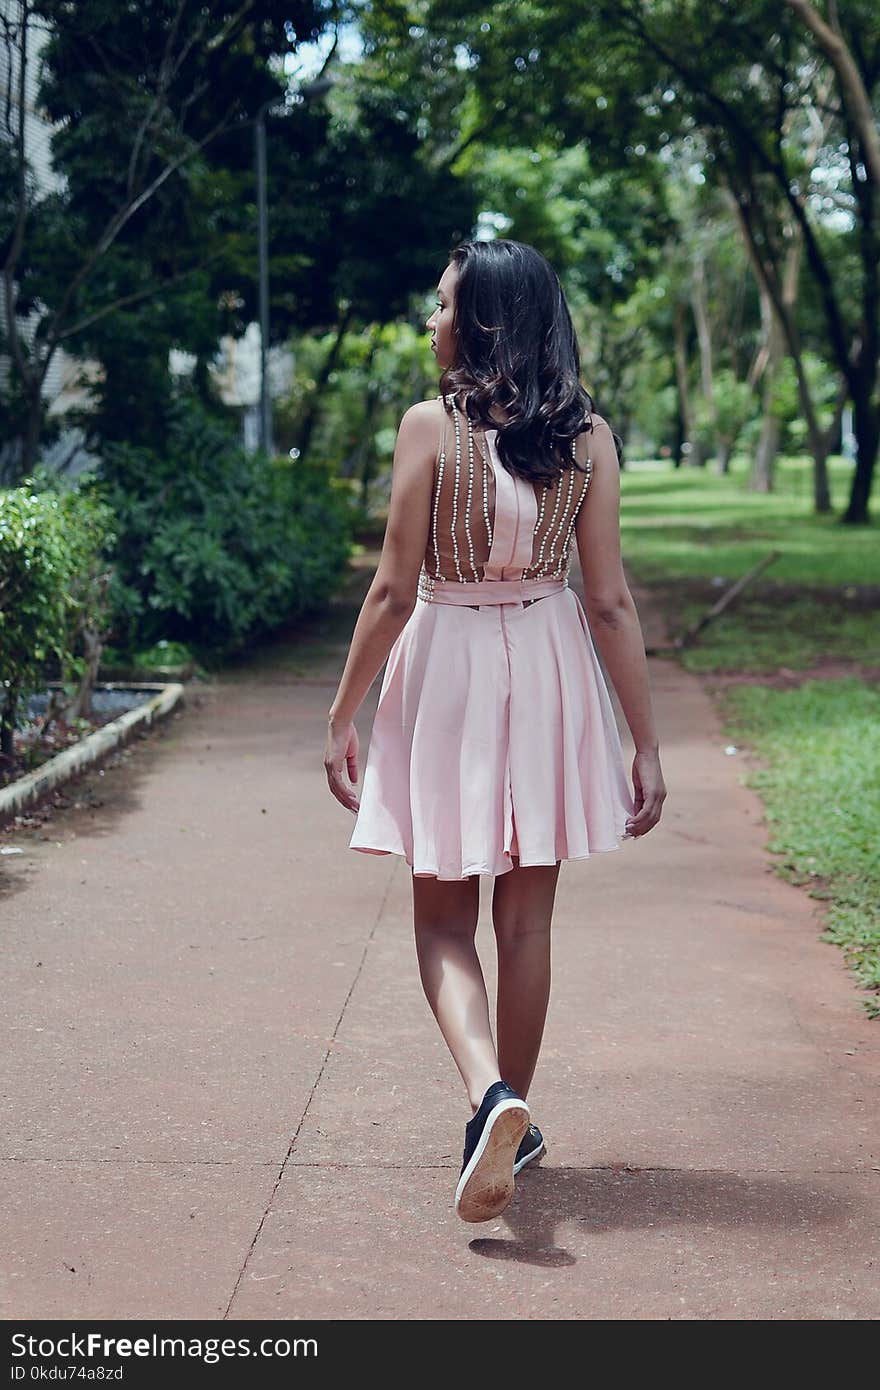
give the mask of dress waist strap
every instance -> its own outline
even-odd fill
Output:
[[[514,579],[493,579],[477,581],[439,580],[434,579],[423,572],[419,578],[418,598],[426,602],[437,602],[456,605],[518,604],[568,588],[568,578]]]

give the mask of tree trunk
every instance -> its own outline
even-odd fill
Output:
[[[684,439],[690,444],[689,465],[698,467],[699,461],[698,454],[699,450],[695,436],[694,412],[690,392],[688,376],[687,337],[685,320],[686,310],[685,302],[679,299],[676,303],[673,317],[676,378],[680,419],[682,423]]]
[[[853,398],[854,433],[857,441],[857,456],[848,506],[841,519],[844,523],[858,525],[868,524],[870,520],[868,506],[880,435],[877,409],[871,404],[869,383],[864,383],[868,389],[856,391]]]
[[[773,491],[773,466],[778,452],[781,429],[781,421],[768,409],[767,401],[773,382],[772,375],[767,375],[764,385],[764,400],[760,435],[747,486],[749,490],[761,493],[769,493]]]
[[[299,460],[303,461],[308,453],[313,432],[317,422],[321,404],[322,396],[339,355],[346,331],[353,315],[353,306],[345,309],[337,327],[336,336],[325,359],[312,396],[298,434],[296,444]]]
[[[828,513],[831,509],[830,492],[828,487],[827,466],[828,445],[819,426],[814,404],[804,369],[799,331],[791,308],[785,301],[782,287],[775,277],[775,267],[772,262],[763,260],[755,242],[750,213],[740,198],[734,200],[742,230],[759,283],[770,297],[785,337],[796,378],[799,400],[807,428],[809,449],[814,460],[814,498],[816,513]]]
[[[374,475],[375,470],[374,466],[376,457],[372,426],[379,404],[378,393],[374,393],[368,403],[363,427],[364,431],[361,447],[361,454],[359,463],[361,507],[365,514],[368,508],[369,496],[369,487]]]
[[[676,412],[675,436],[673,444],[673,468],[680,468],[682,460],[682,452],[681,447],[686,437],[685,425],[682,415],[680,400]]]
[[[215,412],[218,408],[218,395],[210,371],[210,362],[209,355],[201,352],[197,357],[192,377],[192,381],[197,397],[209,411]]]
[[[785,345],[783,331],[762,277],[757,275],[762,323],[764,327],[764,343],[755,366],[756,377],[760,372],[762,408],[761,431],[747,486],[749,490],[765,494],[773,491],[773,471],[781,434],[781,422],[771,409],[773,392],[785,354]],[[787,256],[785,283],[796,285],[799,242],[795,241]]]
[[[90,624],[86,624],[82,630],[85,666],[78,689],[73,699],[64,711],[64,717],[69,722],[79,718],[89,718],[91,714],[91,701],[100,663],[103,645],[99,632]]]
[[[813,481],[814,506],[817,514],[827,514],[832,510],[831,503],[827,464],[828,452],[820,434],[817,441],[813,445],[814,468]]]
[[[0,755],[11,763],[14,751],[14,736],[18,699],[17,691],[10,687],[0,708]]]
[[[699,349],[701,392],[706,404],[712,431],[712,448],[717,452],[717,444],[714,437],[716,414],[713,380],[713,351],[710,320],[706,295],[703,252],[699,251],[694,263],[692,286],[692,306],[697,333]],[[700,466],[705,466],[704,446],[695,442],[692,435],[691,462]]]
[[[361,509],[367,515],[369,496],[369,486],[374,474],[375,450],[373,426],[381,400],[381,387],[372,376],[372,366],[380,341],[380,329],[378,324],[371,333],[369,354],[364,366],[364,374],[366,382],[365,410],[359,429],[360,439],[355,470],[360,480]]]
[[[44,409],[41,392],[38,386],[35,394],[29,395],[25,431],[22,439],[21,466],[21,478],[30,477],[38,461],[40,440],[42,432]]]

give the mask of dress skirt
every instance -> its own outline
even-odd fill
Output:
[[[390,652],[381,685],[350,848],[365,853],[403,855],[415,876],[459,881],[477,874],[501,875],[513,868],[512,855],[524,866],[545,865],[618,849],[634,806],[613,707],[580,600],[569,586],[529,604],[489,603],[478,608],[419,600]]]

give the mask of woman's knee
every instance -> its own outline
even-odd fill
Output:
[[[558,863],[554,866],[540,866],[514,871],[497,880],[493,896],[492,911],[493,926],[499,946],[513,946],[525,940],[533,941],[537,937],[549,937],[559,869]]]
[[[538,940],[543,938],[549,943],[551,928],[551,920],[548,912],[501,912],[493,913],[493,927],[499,949],[514,949],[527,942],[534,944]]]

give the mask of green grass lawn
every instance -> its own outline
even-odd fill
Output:
[[[784,666],[803,669],[829,659],[880,666],[880,547],[877,527],[843,527],[837,518],[847,502],[851,466],[840,459],[831,460],[830,477],[834,514],[820,517],[812,513],[811,470],[807,459],[780,460],[777,471],[777,491],[767,495],[746,491],[747,460],[736,457],[730,475],[717,478],[710,470],[672,470],[668,464],[636,464],[622,473],[621,533],[625,564],[640,581],[657,590],[676,634],[682,632],[715,603],[724,590],[773,549],[783,552],[681,656],[688,669],[770,672]]]
[[[747,461],[738,457],[726,478],[705,470],[671,469],[668,464],[635,464],[622,473],[621,529],[624,560],[633,577],[657,593],[673,633],[680,633],[711,607],[724,590],[774,548],[783,553],[680,657],[686,667],[696,671],[745,673],[754,679],[718,692],[727,734],[734,742],[753,749],[760,766],[746,777],[764,801],[777,872],[829,903],[825,939],[840,944],[860,983],[869,991],[865,1004],[872,1017],[880,1017],[880,857],[875,853],[880,812],[880,553],[877,526],[845,527],[837,519],[847,500],[852,466],[837,458],[829,467],[834,514],[818,518],[812,511],[811,465],[804,459],[781,460],[774,494],[757,494],[746,491]],[[808,668],[830,660],[858,664],[844,679],[809,679]],[[794,689],[779,689],[764,680],[784,668],[805,670],[805,680]]]
[[[847,504],[852,466],[841,459],[832,459],[829,467],[833,514],[819,517],[812,512],[811,466],[806,459],[782,459],[777,466],[776,490],[768,495],[746,491],[747,459],[736,455],[729,475],[717,477],[708,469],[672,469],[669,464],[633,464],[622,471],[621,529],[623,553],[645,580],[695,579],[711,581],[715,577],[732,583],[773,548],[783,552],[765,575],[787,585],[838,587],[880,585],[880,549],[877,526],[843,527],[837,518]],[[879,495],[874,502],[875,513],[880,507]]]
[[[684,649],[680,658],[687,669],[698,671],[740,671],[758,675],[771,673],[781,668],[802,669],[816,666],[823,661],[855,661],[867,667],[880,668],[880,618],[876,607],[857,606],[832,594],[797,597],[786,595],[749,596],[748,589],[734,605],[705,628],[693,646]],[[665,606],[675,632],[685,630],[717,600],[720,590],[697,596],[680,588],[677,595],[667,595]]]
[[[812,896],[830,901],[824,938],[841,946],[860,983],[871,992],[865,1003],[871,1017],[880,1017],[880,858],[877,853],[877,828],[880,823],[880,689],[853,678],[837,680],[807,680],[797,688],[783,691],[759,685],[730,688],[723,695],[726,732],[738,743],[753,748],[765,766],[748,774],[746,781],[761,793],[771,833],[768,847],[777,857],[776,870],[791,882],[807,886]]]

